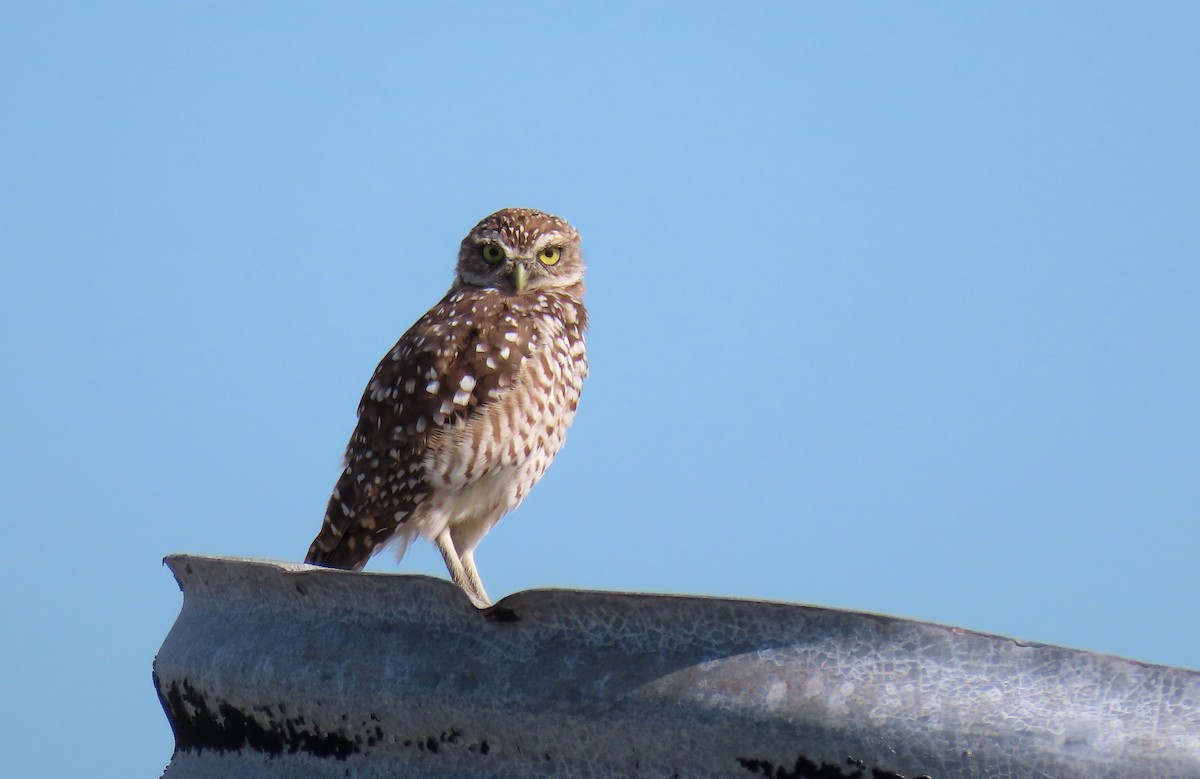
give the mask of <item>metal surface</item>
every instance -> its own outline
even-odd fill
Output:
[[[537,777],[541,776],[666,777],[799,777],[803,779],[1115,778],[1200,779],[1200,673],[888,617],[794,605],[721,599],[567,591],[528,591],[505,598],[492,613],[477,612],[452,583],[425,577],[354,573],[257,561],[177,555],[166,560],[184,590],[184,607],[155,660],[155,682],[177,740],[165,777]]]

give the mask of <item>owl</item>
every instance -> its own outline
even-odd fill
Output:
[[[589,319],[583,303],[584,269],[578,232],[562,218],[531,209],[506,208],[485,218],[461,242],[453,285],[442,300],[418,320],[380,361],[358,405],[358,421],[347,448],[344,468],[329,499],[322,526],[307,554],[306,563],[357,570],[385,546],[394,547],[399,559],[414,539],[421,535],[437,544],[452,578],[478,608],[491,605],[474,562],[474,549],[495,524],[522,501],[559,452],[576,412],[587,367],[584,336]]]

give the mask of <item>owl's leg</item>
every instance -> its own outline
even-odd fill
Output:
[[[476,591],[475,585],[478,581],[478,574],[474,570],[473,560],[470,565],[475,578],[469,576],[463,561],[456,549],[448,527],[440,533],[434,540],[444,560],[452,579],[468,596],[477,608],[488,608],[491,604],[485,594]],[[468,554],[467,560],[471,559]]]
[[[460,559],[466,576],[476,594],[481,598],[489,605],[491,605],[491,601],[483,587],[480,576],[476,567],[473,557],[473,549],[469,549],[460,555]]]

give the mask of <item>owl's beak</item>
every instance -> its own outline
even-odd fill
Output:
[[[522,262],[518,262],[513,265],[511,276],[512,274],[513,283],[517,294],[522,293],[528,281],[528,270]]]

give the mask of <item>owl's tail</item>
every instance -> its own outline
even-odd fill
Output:
[[[364,539],[369,533],[354,508],[358,501],[356,485],[351,468],[346,468],[336,484],[328,504],[320,531],[310,546],[305,559],[306,563],[339,569],[361,570],[376,549],[371,541]]]

